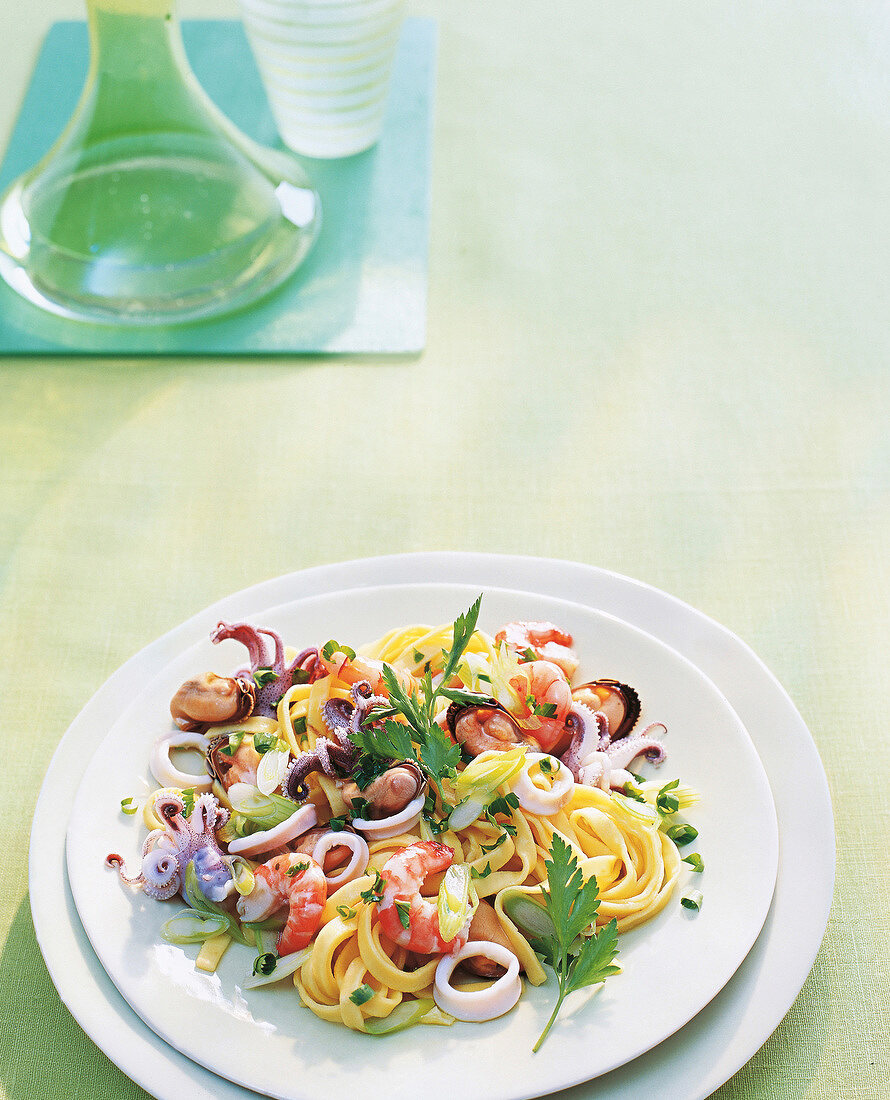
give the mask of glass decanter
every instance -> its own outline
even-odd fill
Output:
[[[61,136],[43,159],[10,187],[0,202],[0,274],[13,289],[39,306],[66,317],[117,324],[165,324],[207,317],[239,308],[272,290],[292,273],[307,254],[320,225],[320,200],[294,157],[257,145],[225,118],[200,87],[187,61],[172,0],[87,0],[91,47],[89,72],[78,106]]]

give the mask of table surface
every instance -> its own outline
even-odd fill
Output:
[[[871,0],[718,5],[688,0],[643,0],[631,5],[413,0],[408,12],[440,20],[427,351],[419,357],[169,361],[11,358],[0,361],[0,662],[5,763],[0,785],[0,1097],[6,1100],[145,1096],[86,1039],[53,990],[35,942],[27,895],[27,842],[33,806],[52,751],[79,709],[115,668],[146,643],[225,593],[293,569],[366,555],[439,549],[521,553],[580,560],[636,577],[678,596],[734,630],[765,660],[794,699],[821,750],[834,803],[838,844],[837,890],[824,944],[798,1000],[768,1042],[717,1095],[720,1099],[886,1097],[888,1061],[890,758],[878,703],[890,687],[887,616],[890,587],[890,395],[886,301],[890,248],[890,14]],[[0,11],[0,142],[6,142],[43,34],[54,19],[83,16],[77,0],[46,0]],[[235,17],[233,2],[182,2],[183,17]]]

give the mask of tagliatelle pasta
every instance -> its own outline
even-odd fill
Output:
[[[278,635],[246,624],[220,624],[213,641],[233,639],[246,645],[251,664],[232,678],[206,674],[184,684],[170,705],[177,724],[206,755],[211,793],[163,783],[143,810],[148,833],[140,875],[121,877],[161,900],[180,894],[190,903],[194,932],[184,914],[167,935],[189,942],[213,936],[211,959],[221,956],[220,931],[257,950],[250,986],[284,977],[304,1006],[326,1021],[377,1034],[412,1024],[488,1019],[510,1010],[519,995],[520,978],[539,986],[559,935],[551,917],[555,850],[568,863],[570,891],[595,880],[599,896],[572,949],[576,955],[605,928],[621,933],[651,919],[669,903],[683,869],[678,845],[696,834],[675,817],[696,799],[688,788],[639,781],[627,768],[636,757],[664,758],[657,725],[633,733],[640,704],[633,689],[610,679],[572,686],[578,662],[568,637],[550,624],[513,623],[494,636],[475,628],[478,605],[452,625],[400,627],[356,650],[335,641],[300,652],[286,650]],[[168,761],[176,740],[169,735],[154,759]],[[454,970],[460,961],[478,972]]]

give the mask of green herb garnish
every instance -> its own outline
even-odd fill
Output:
[[[331,831],[338,832],[344,830],[349,819],[345,816],[333,817],[328,821],[327,826]]]
[[[267,976],[273,973],[277,966],[278,958],[274,953],[266,952],[256,957],[253,966],[253,975],[261,974]]]
[[[378,869],[373,872],[375,876],[374,881],[368,889],[360,893],[361,898],[369,903],[378,903],[382,900],[386,882]]]
[[[343,920],[348,920],[354,918],[356,915],[356,909],[343,905],[337,906],[337,911]]]
[[[363,777],[374,769],[373,760],[389,763],[394,760],[410,760],[418,763],[440,794],[443,779],[454,776],[461,759],[461,750],[434,720],[439,698],[445,698],[462,702],[488,699],[477,693],[451,690],[447,687],[476,628],[481,600],[481,595],[465,614],[458,616],[453,626],[453,640],[451,648],[443,653],[443,670],[440,684],[434,688],[430,671],[426,668],[419,693],[413,694],[403,687],[391,666],[385,664],[382,673],[389,698],[388,705],[373,709],[358,732],[350,733],[350,738],[360,751],[359,770]]]
[[[704,868],[704,863],[699,853],[691,853],[684,857],[682,861],[690,866],[694,872],[699,873],[703,872]]]
[[[678,845],[685,845],[695,839],[698,835],[698,830],[687,823],[670,826],[666,831],[667,836]]]
[[[351,661],[355,660],[356,655],[355,651],[348,646],[343,645],[332,639],[327,642],[322,648],[322,657],[326,660],[330,661],[336,652],[341,652]]]
[[[133,796],[128,798],[121,800],[120,806],[123,813],[129,816],[137,814],[138,808],[138,804]]]
[[[667,793],[679,786],[679,778],[662,787],[659,791],[656,797],[656,807],[662,814],[669,815],[676,813],[679,809],[679,799],[674,795]]]
[[[594,875],[585,882],[573,851],[558,835],[554,833],[549,860],[545,861],[548,877],[547,887],[542,889],[546,911],[553,926],[553,934],[531,941],[533,947],[554,970],[558,981],[558,998],[554,1010],[534,1048],[535,1052],[540,1048],[554,1022],[566,996],[579,989],[600,983],[621,969],[612,963],[617,953],[617,923],[614,918],[603,928],[590,935],[599,907],[598,886]]]
[[[694,911],[699,911],[701,907],[703,896],[700,891],[695,891],[681,897],[680,902],[683,907]]]
[[[365,983],[354,990],[350,995],[349,999],[356,1005],[361,1005],[365,1003],[374,996],[374,990]]]
[[[311,864],[301,861],[287,868],[285,873],[287,877],[293,877],[302,871],[307,870]]]
[[[258,668],[253,674],[253,678],[257,688],[262,688],[272,683],[276,682],[279,678],[279,674],[275,672],[272,668]]]
[[[401,900],[396,900],[395,905],[400,923],[404,929],[409,929],[410,925],[410,902]]]

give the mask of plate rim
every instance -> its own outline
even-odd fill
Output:
[[[710,662],[714,645],[726,649],[732,676],[738,675],[737,663],[750,666],[743,671],[765,678],[764,688],[784,713],[786,735],[803,754],[813,788],[805,805],[785,792],[775,801],[780,823],[790,807],[818,832],[822,847],[805,884],[813,896],[807,933],[790,938],[791,958],[786,958],[778,988],[773,974],[769,1010],[760,1009],[734,1043],[709,1050],[709,1034],[702,1037],[693,1022],[641,1059],[656,1062],[643,1067],[643,1073],[657,1076],[662,1059],[676,1059],[683,1046],[684,1080],[677,1099],[699,1100],[729,1079],[763,1044],[795,1001],[813,964],[825,931],[833,892],[835,853],[833,818],[827,780],[816,746],[800,714],[774,674],[746,643],[725,626],[675,596],[644,582],[598,566],[557,558],[445,550],[375,556],[313,566],[260,581],[215,601],[141,649],[118,668],[81,708],[53,753],[35,809],[31,854],[39,840],[57,840],[46,820],[51,785],[60,785],[59,771],[74,753],[76,738],[92,713],[110,707],[118,673],[161,648],[172,637],[187,637],[208,614],[235,615],[262,590],[264,601],[278,601],[295,585],[307,591],[361,588],[378,581],[380,570],[422,581],[446,572],[454,579],[478,581],[493,572],[499,580],[512,569],[526,577],[518,585],[559,596],[569,589],[578,602],[599,608],[621,606],[621,615],[635,624],[642,618],[651,632],[687,654],[706,642],[705,663]],[[121,997],[113,1028],[104,1027],[109,998],[99,983],[104,972],[90,950],[80,960],[97,980],[89,989],[67,982],[63,960],[57,959],[43,923],[60,907],[49,882],[32,876],[31,893],[35,930],[50,975],[62,1000],[102,1052],[116,1037],[130,1039],[162,1056],[171,1050],[133,1015]],[[206,1072],[181,1055],[166,1067],[166,1078],[175,1077],[206,1098],[218,1097],[221,1085],[237,1100],[254,1095]],[[628,1081],[625,1067],[570,1092],[579,1100],[593,1093],[634,1097],[636,1085]],[[158,1088],[156,1076],[146,1078],[145,1065],[126,1048],[123,1055],[108,1054],[123,1072],[148,1089]],[[729,1000],[736,1011],[744,1011],[746,990],[722,993],[705,1012],[709,1017]],[[755,949],[760,955],[769,950],[770,939],[781,939],[772,911]],[[755,983],[764,969],[758,956],[744,985]],[[67,880],[61,883],[63,908],[69,908]],[[675,630],[685,631],[680,645],[671,639]],[[77,945],[79,921],[69,930]],[[776,795],[770,764],[765,765]],[[780,848],[780,882],[784,867]]]

